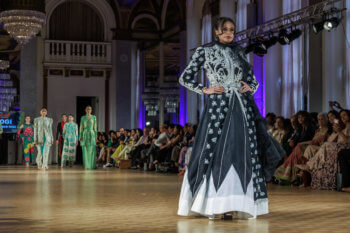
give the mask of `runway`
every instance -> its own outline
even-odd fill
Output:
[[[94,171],[86,171],[80,167],[68,168],[62,170],[53,166],[46,172],[40,171],[34,168],[27,169],[21,166],[1,166],[0,171],[0,232],[137,232],[177,232],[181,233],[194,232],[218,233],[231,232],[254,232],[259,233],[280,232],[349,232],[350,214],[350,194],[331,191],[318,191],[287,186],[269,185],[270,215],[260,216],[255,220],[219,220],[211,221],[203,217],[181,217],[176,215],[178,199],[182,178],[172,174],[160,174],[149,172],[114,169],[101,169]]]

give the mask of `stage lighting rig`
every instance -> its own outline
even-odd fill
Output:
[[[287,31],[286,29],[281,29],[279,32],[278,38],[278,42],[282,45],[290,44],[289,43],[289,42]]]
[[[312,25],[312,29],[315,34],[317,34],[323,30],[324,28],[324,21],[322,21],[317,23],[316,23]]]
[[[325,30],[329,31],[335,28],[339,25],[340,21],[340,19],[336,17],[332,17],[331,19],[328,19],[324,21],[324,25],[323,26]]]

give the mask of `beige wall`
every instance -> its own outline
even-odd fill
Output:
[[[72,114],[77,115],[76,110],[76,97],[81,96],[98,97],[99,101],[98,107],[99,106],[97,118],[98,122],[98,131],[104,131],[105,127],[105,93],[104,88],[105,82],[103,78],[76,78],[48,77],[48,107],[49,117],[52,117],[54,121],[54,131],[62,113]],[[93,114],[95,114],[97,110],[93,110]]]

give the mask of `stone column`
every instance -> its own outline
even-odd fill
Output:
[[[20,105],[21,111],[25,111],[25,114],[30,115],[32,118],[39,115],[39,111],[43,106],[44,79],[43,74],[43,64],[42,66],[44,50],[43,45],[43,39],[40,37],[35,37],[28,42],[21,50],[21,55],[20,84],[21,82],[20,91]]]
[[[186,122],[187,111],[186,90],[183,86],[180,85],[179,88],[179,123],[184,126]],[[180,73],[182,73],[185,68],[186,64],[186,31],[181,31],[180,34],[180,63],[179,61],[180,67]]]
[[[132,98],[136,90],[132,90],[132,84],[135,78],[135,72],[131,71],[135,66],[133,63],[133,55],[136,51],[136,42],[128,41],[116,40],[116,50],[118,55],[113,63],[113,68],[115,65],[116,71],[116,86],[114,91],[116,95],[116,129],[123,128],[131,128],[135,127],[135,123],[133,119],[135,112],[136,105],[137,104],[133,103],[134,98]]]
[[[117,119],[116,112],[116,102],[117,98],[116,97],[117,77],[117,66],[119,55],[118,57],[117,44],[117,40],[112,40],[111,52],[112,60],[112,67],[111,74],[109,80],[109,129],[107,127],[106,130],[110,130],[116,129],[116,117]]]
[[[163,87],[164,77],[164,43],[162,40],[159,44],[159,71],[158,84],[159,92],[162,87]],[[164,123],[164,107],[165,101],[163,96],[160,96],[159,103],[159,125],[165,124]]]

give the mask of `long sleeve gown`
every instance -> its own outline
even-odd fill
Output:
[[[196,81],[196,77],[201,69],[204,69],[211,86],[222,85],[225,89],[225,93],[209,95],[201,118],[199,123],[191,156],[187,171],[185,173],[180,195],[178,215],[187,216],[195,213],[210,217],[217,214],[221,214],[234,211],[243,212],[255,217],[256,216],[268,213],[268,202],[266,186],[266,180],[270,180],[283,152],[276,148],[273,140],[267,133],[267,129],[264,120],[260,114],[253,97],[253,93],[247,93],[243,94],[238,91],[241,86],[240,81],[245,81],[252,89],[254,93],[259,87],[251,67],[247,60],[242,48],[234,43],[228,45],[215,42],[210,45],[197,48],[190,61],[180,78],[179,82],[188,89],[202,95],[204,86]]]
[[[80,144],[82,148],[83,158],[83,164],[85,168],[90,169],[95,169],[96,167],[96,148],[97,126],[97,121],[96,116],[92,115],[90,115],[89,119],[86,115],[81,118],[80,127],[79,137],[81,138]]]

